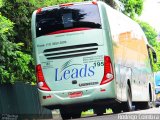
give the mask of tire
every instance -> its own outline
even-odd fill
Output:
[[[66,120],[71,119],[72,115],[71,117],[72,114],[65,109],[63,107],[61,110],[60,108],[60,113],[63,120]]]
[[[82,117],[81,116],[81,111],[77,111],[77,112],[72,114],[72,118],[74,119]]]
[[[152,103],[150,102],[137,102],[139,103],[135,103],[136,109],[137,110],[141,110],[148,109],[152,107]]]
[[[98,107],[93,109],[95,114],[97,114],[97,116],[102,116],[106,109],[104,108]]]
[[[116,107],[113,107],[112,110],[115,115],[116,114],[121,113],[122,109],[120,105]]]
[[[131,87],[130,89],[129,85],[127,85],[127,91],[126,89],[127,93],[127,102],[123,103],[122,107],[123,105],[122,109],[123,107],[123,112],[128,112],[132,111],[132,96]]]
[[[144,102],[142,105],[143,109],[149,109],[153,107],[153,105],[152,101],[147,101],[149,102]]]
[[[67,120],[73,118],[73,119],[78,118],[82,117],[81,116],[81,110],[75,109],[70,109],[62,108],[61,110],[60,108],[60,113],[63,120]]]
[[[142,110],[143,108],[143,102],[136,102],[135,105],[135,110]]]

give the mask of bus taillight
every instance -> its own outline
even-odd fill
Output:
[[[38,88],[45,91],[51,91],[47,84],[46,84],[42,70],[42,68],[40,64],[36,66],[36,74],[37,80]]]
[[[105,84],[113,80],[114,78],[114,74],[111,60],[109,56],[104,56],[104,75],[102,80],[100,84],[101,85]]]

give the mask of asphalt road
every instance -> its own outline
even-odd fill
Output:
[[[98,116],[94,115],[90,116],[86,116],[78,119],[73,119],[76,120],[160,120],[160,108],[152,108],[150,109],[145,110],[141,110],[130,112],[126,112],[118,114],[106,114],[102,116]],[[53,119],[51,120],[62,120],[59,114],[58,115],[53,114]]]

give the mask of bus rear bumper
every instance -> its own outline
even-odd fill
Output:
[[[90,103],[94,101],[98,101],[100,100],[116,98],[114,84],[113,80],[112,82],[109,83],[101,86],[92,87],[77,89],[72,90],[56,91],[42,91],[38,89],[40,101],[41,105],[45,107],[50,106],[54,107],[59,106],[63,106],[73,104]],[[76,96],[76,95],[72,97],[69,95],[72,93],[77,93],[75,92],[80,92],[83,94]]]

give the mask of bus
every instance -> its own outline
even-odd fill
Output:
[[[35,10],[32,16],[32,36],[34,57],[36,64],[36,72],[39,97],[41,105],[49,109],[60,109],[60,113],[63,119],[78,118],[80,117],[82,111],[89,109],[93,109],[95,114],[101,115],[105,112],[106,108],[111,108],[115,114],[124,111],[131,111],[134,104],[137,109],[146,109],[150,107],[153,100],[154,92],[154,75],[152,69],[152,63],[157,61],[156,54],[153,48],[149,44],[140,26],[134,21],[120,12],[113,9],[105,3],[101,1],[96,2],[92,1],[88,2],[83,2],[62,4],[48,7],[46,7]]]
[[[159,71],[155,73],[155,95],[156,97],[155,100],[156,98],[155,103],[156,107],[160,106],[160,71]]]

